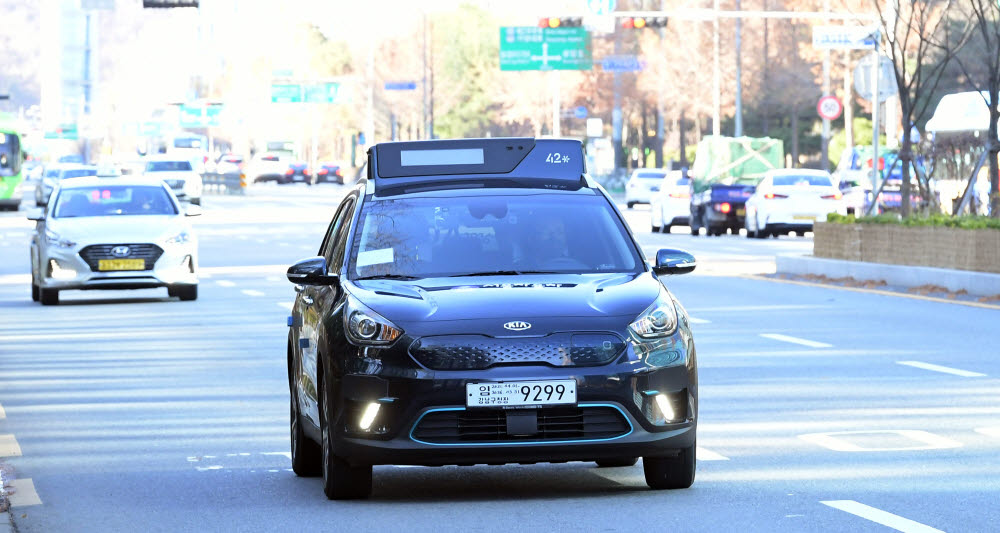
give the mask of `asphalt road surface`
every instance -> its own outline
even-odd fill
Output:
[[[30,301],[27,239],[32,227],[22,212],[0,214],[0,467],[8,493],[11,520],[19,533],[173,531],[791,531],[999,531],[1000,523],[1000,310],[765,280],[745,275],[773,271],[775,253],[810,251],[811,236],[749,241],[740,236],[692,237],[680,227],[671,235],[649,234],[648,210],[624,210],[648,256],[663,246],[689,249],[699,258],[699,271],[667,281],[693,317],[700,362],[700,414],[697,480],[688,491],[650,491],[644,483],[641,466],[605,469],[586,463],[459,467],[376,467],[372,499],[359,502],[328,502],[318,480],[298,478],[290,471],[285,353],[286,318],[294,294],[282,271],[294,260],[314,254],[344,186],[255,187],[248,196],[205,197],[205,215],[195,220],[200,239],[202,279],[198,301],[180,302],[157,290],[64,293],[59,307],[43,307]]]

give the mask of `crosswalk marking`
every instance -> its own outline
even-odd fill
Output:
[[[247,296],[256,297],[264,296],[266,294],[265,293],[257,290],[247,289],[240,291]]]
[[[986,374],[957,369],[933,364],[916,361],[897,361],[897,364],[933,371],[955,375],[963,377],[985,377]]]
[[[990,427],[975,428],[974,431],[981,434],[986,435],[991,437],[1000,438],[1000,426],[994,426]]]
[[[5,457],[10,457],[21,456],[22,454],[21,450],[17,441],[13,434],[4,434],[0,436],[0,458]]]
[[[822,504],[852,514],[905,533],[943,533],[942,531],[918,522],[851,500],[834,500],[832,501],[821,501]]]
[[[0,405],[0,419],[2,419],[6,418],[6,415],[2,405]]]
[[[706,324],[711,323],[711,321],[706,319],[702,319],[693,317],[689,317],[689,322],[693,324]]]
[[[8,482],[9,489],[7,495],[9,503],[11,507],[21,507],[39,505],[42,503],[35,489],[32,479],[27,478],[23,479],[16,479]]]
[[[728,461],[729,458],[718,453],[706,449],[701,447],[696,447],[696,459],[699,461]]]
[[[218,280],[217,279],[216,284],[223,287],[234,287],[237,285],[233,282],[228,280]]]
[[[293,304],[289,302],[278,302],[277,305],[289,311],[293,310]]]
[[[815,348],[829,348],[833,345],[825,343],[779,334],[768,333],[759,334],[762,337],[785,342],[802,345]]]

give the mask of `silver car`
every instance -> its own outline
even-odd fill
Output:
[[[46,305],[56,305],[61,290],[128,289],[167,287],[169,295],[185,300],[196,300],[198,277],[197,239],[186,217],[200,214],[200,208],[191,205],[185,210],[166,184],[158,180],[141,177],[83,177],[60,183],[46,209],[33,211],[27,218],[36,221],[36,229],[31,241],[32,299]]]
[[[35,192],[35,205],[41,207],[46,205],[54,189],[65,179],[97,175],[97,167],[95,166],[70,163],[61,163],[46,168],[44,172],[42,180],[37,186]]]

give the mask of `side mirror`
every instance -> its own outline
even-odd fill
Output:
[[[287,269],[287,277],[290,282],[302,285],[336,285],[339,281],[338,275],[329,275],[326,258],[317,256],[299,261]]]
[[[202,207],[192,204],[187,206],[184,212],[185,216],[190,217],[196,216],[200,216],[203,214]]]
[[[45,214],[43,209],[36,208],[28,211],[27,214],[27,219],[34,221],[41,221],[45,219]]]
[[[670,249],[659,249],[656,255],[656,262],[653,271],[658,275],[673,275],[686,274],[691,272],[695,269],[697,264],[695,257],[691,254],[682,250]]]

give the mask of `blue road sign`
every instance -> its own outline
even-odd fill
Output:
[[[610,72],[630,72],[643,71],[646,62],[633,55],[614,55],[607,56],[601,60],[602,70]]]
[[[608,15],[616,9],[617,5],[617,0],[587,0],[587,6],[591,13],[598,16]]]
[[[416,90],[417,86],[417,81],[388,81],[384,83],[384,90],[409,91]]]
[[[588,115],[588,109],[584,106],[581,105],[574,108],[574,117],[578,119],[585,119]]]

